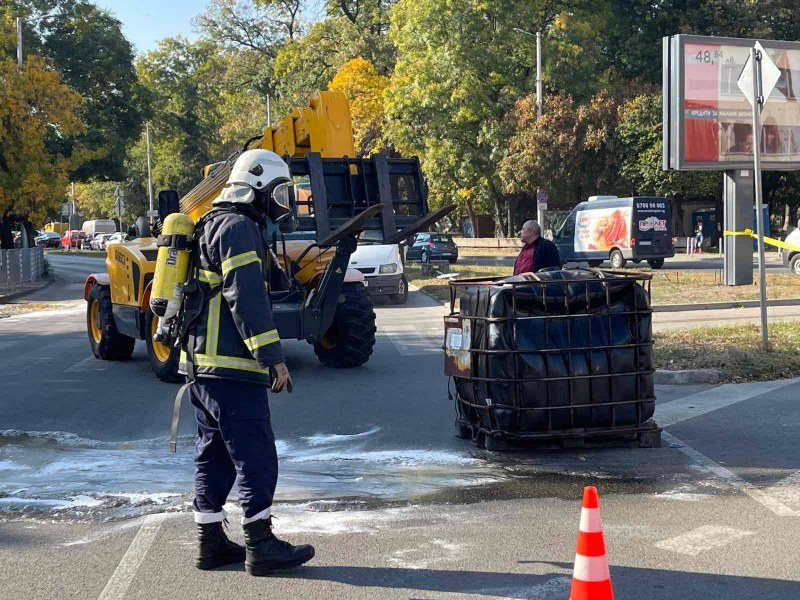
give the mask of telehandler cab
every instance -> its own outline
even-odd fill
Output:
[[[375,341],[375,315],[361,272],[348,268],[351,253],[355,251],[361,231],[379,231],[387,244],[400,243],[430,226],[455,207],[451,205],[432,213],[428,211],[426,189],[417,158],[389,158],[380,154],[367,158],[349,158],[355,154],[349,108],[344,95],[334,92],[316,92],[304,109],[297,109],[245,144],[242,150],[257,148],[272,150],[284,158],[300,191],[293,208],[296,226],[290,233],[274,228],[267,241],[280,267],[278,280],[269,284],[275,322],[281,339],[305,340],[313,346],[318,359],[325,365],[340,368],[360,366],[369,360]],[[93,274],[86,280],[87,326],[92,353],[100,360],[123,360],[131,357],[137,339],[145,340],[153,372],[163,381],[177,381],[180,350],[174,343],[162,344],[153,339],[159,322],[148,306],[157,253],[156,239],[166,216],[179,210],[196,221],[211,209],[211,203],[222,190],[239,151],[225,161],[204,167],[204,179],[180,200],[176,191],[163,191],[158,194],[158,219],[138,218],[135,238],[107,246],[106,273]]]

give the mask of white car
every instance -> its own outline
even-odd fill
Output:
[[[97,250],[105,250],[107,240],[115,234],[109,233],[96,234],[91,243],[92,249]]]
[[[404,272],[400,249],[397,244],[391,245],[381,243],[382,239],[380,232],[366,231],[360,237],[356,251],[351,255],[349,267],[360,271],[364,276],[366,286],[371,297],[381,296],[388,297],[390,301],[396,304],[403,304],[407,301],[408,293],[408,285]]]
[[[126,234],[122,232],[117,232],[112,234],[104,240],[103,245],[103,249],[107,248],[109,244],[124,242],[126,238]]]

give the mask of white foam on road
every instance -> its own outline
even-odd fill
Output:
[[[737,530],[727,526],[711,525],[704,525],[681,535],[656,543],[655,546],[660,549],[690,556],[697,556],[704,552],[727,545],[744,538],[755,535],[755,532]]]
[[[765,489],[764,492],[784,505],[793,509],[796,513],[800,513],[800,471],[795,471],[792,474],[776,483],[776,484]]]
[[[440,451],[412,450],[387,450],[385,451],[364,451],[317,453],[313,452],[286,457],[287,462],[301,463],[305,462],[358,461],[372,463],[381,463],[398,464],[402,466],[441,465],[464,465],[475,464],[480,461],[476,458],[460,454]]]
[[[367,431],[355,434],[318,434],[301,438],[311,446],[329,445],[345,443],[370,436],[381,431],[381,427],[374,427]]]

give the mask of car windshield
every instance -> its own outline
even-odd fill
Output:
[[[367,230],[361,233],[359,240],[359,244],[364,245],[373,245],[382,244],[384,239],[382,232],[373,230]]]

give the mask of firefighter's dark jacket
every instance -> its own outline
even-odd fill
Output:
[[[197,275],[204,298],[201,312],[188,331],[181,357],[181,372],[186,372],[187,346],[192,343],[194,371],[196,377],[236,380],[265,385],[270,384],[269,367],[285,361],[276,327],[273,321],[269,292],[269,263],[264,240],[259,227],[254,220],[240,210],[228,210],[211,216],[199,232],[195,261],[197,268]]]

